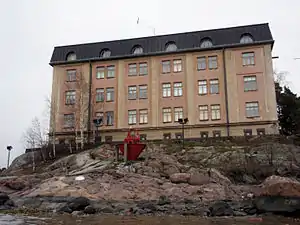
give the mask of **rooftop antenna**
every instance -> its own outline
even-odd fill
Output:
[[[147,28],[153,29],[152,30],[154,37],[156,35],[155,28],[155,27],[147,25]],[[140,19],[138,16],[137,21],[137,25],[141,24],[140,23]]]

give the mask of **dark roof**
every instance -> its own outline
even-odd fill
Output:
[[[200,45],[201,41],[208,38],[213,42],[213,49],[240,46],[240,39],[243,34],[250,34],[255,42],[250,44],[274,43],[273,38],[268,23],[264,23],[262,24],[258,24],[243,26],[217,29],[180,33],[165,35],[154,36],[138,38],[118,40],[93,43],[81,44],[55,47],[51,58],[50,65],[72,63],[70,62],[66,62],[66,57],[70,52],[74,52],[76,55],[76,60],[71,62],[101,60],[125,58],[128,57],[136,57],[132,55],[132,48],[136,46],[141,46],[143,49],[143,54],[138,56],[144,56],[160,54],[166,54],[165,47],[168,42],[174,42],[177,46],[177,52],[188,51],[201,51]],[[99,56],[103,49],[108,49],[112,52],[110,58],[103,59]]]

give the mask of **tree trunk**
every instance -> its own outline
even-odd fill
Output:
[[[80,138],[81,144],[80,148],[81,146],[81,150],[83,150],[84,144],[84,135],[83,128],[81,128],[80,133],[81,137]]]
[[[52,140],[52,156],[55,160],[56,156],[56,150],[55,135],[55,131],[53,131]]]

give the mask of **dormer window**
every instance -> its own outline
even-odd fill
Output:
[[[213,44],[211,40],[212,39],[206,38],[205,38],[201,40],[200,47],[203,48],[209,48],[213,46]]]
[[[100,57],[103,58],[107,58],[111,56],[111,51],[109,49],[105,49],[100,52]]]
[[[170,42],[166,44],[166,45],[165,51],[167,52],[176,51],[177,49],[177,47],[175,43],[174,42]]]
[[[253,37],[249,34],[245,34],[241,36],[240,43],[244,44],[253,43],[254,42]]]
[[[134,55],[138,54],[142,54],[143,52],[143,48],[140,46],[135,46],[132,51],[132,54],[136,54]]]
[[[76,60],[76,54],[74,52],[70,52],[69,54],[68,52],[67,58],[66,56],[67,61],[72,61]]]

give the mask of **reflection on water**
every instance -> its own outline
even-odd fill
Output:
[[[7,215],[0,215],[0,225],[26,225],[24,224],[37,225],[101,225],[105,224],[106,225],[250,225],[254,225],[258,224],[263,225],[295,225],[300,223],[289,219],[276,217],[262,218],[209,218],[185,217],[149,217],[128,217],[106,216],[108,217],[100,216],[79,217],[65,216],[60,216],[45,218],[24,217],[18,216],[18,217]]]

